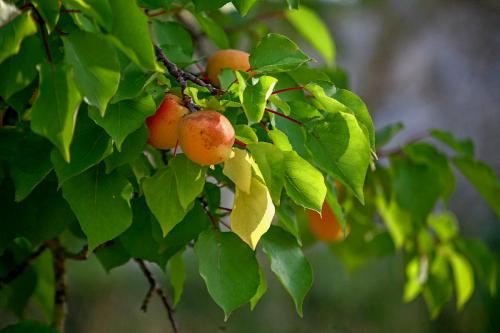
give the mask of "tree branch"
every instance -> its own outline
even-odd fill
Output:
[[[26,270],[48,247],[47,243],[43,243],[38,249],[27,257],[24,261],[20,263],[16,266],[4,277],[0,279],[0,291],[3,286],[11,282],[26,271]]]
[[[89,254],[88,251],[88,246],[86,243],[81,250],[79,252],[75,253],[65,251],[65,256],[68,260],[69,259],[80,261],[88,259]],[[97,251],[97,250],[111,246],[114,244],[114,240],[110,240],[97,246],[94,250],[93,252]]]
[[[165,308],[174,333],[178,333],[179,329],[174,317],[174,310],[169,301],[166,294],[157,282],[153,274],[146,265],[145,262],[141,259],[136,258],[135,260],[148,281],[150,285],[150,287],[147,293],[141,306],[142,311],[146,311],[148,304],[152,297],[155,292],[161,300]]]
[[[29,3],[28,5],[31,9],[34,15],[35,20],[39,26],[39,28],[45,51],[47,58],[47,60],[50,64],[52,61],[52,56],[48,42],[48,36],[45,25],[45,21],[44,20],[38,11],[33,4]]]
[[[154,45],[155,53],[158,61],[162,62],[165,66],[170,74],[178,81],[181,87],[181,90],[184,103],[188,108],[191,112],[195,112],[198,107],[194,103],[191,97],[185,94],[185,89],[187,89],[187,81],[190,81],[198,85],[207,89],[211,94],[216,95],[222,94],[224,91],[221,89],[216,87],[211,84],[204,81],[192,73],[185,71],[181,69],[174,63],[169,60],[162,50],[158,45]]]
[[[53,266],[55,278],[55,287],[54,304],[53,321],[52,326],[59,330],[60,332],[64,332],[65,323],[68,310],[67,305],[67,290],[66,261],[66,254],[65,250],[61,245],[59,239],[56,238],[55,240],[51,241],[51,248],[53,255]]]

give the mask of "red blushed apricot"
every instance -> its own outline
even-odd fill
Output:
[[[149,129],[149,134],[148,143],[156,148],[165,149],[173,148],[176,144],[178,140],[178,126],[183,116],[189,113],[189,110],[181,104],[182,102],[178,96],[171,94],[167,94],[155,114],[147,119],[146,123]]]
[[[313,234],[319,239],[329,243],[343,240],[344,236],[342,232],[342,229],[335,215],[332,210],[329,206],[325,200],[322,209],[322,215],[314,211],[310,210],[308,212],[308,217],[310,229]],[[349,225],[346,225],[346,234],[349,229]]]
[[[230,157],[235,138],[235,132],[233,127],[229,120],[219,112],[208,110],[202,110],[191,114],[184,117],[179,125],[178,132],[180,146],[188,158],[194,162],[203,165],[211,165],[223,162]]]
[[[230,49],[225,50],[221,50],[216,52],[208,59],[206,72],[207,76],[211,82],[217,85],[221,85],[218,76],[222,71],[224,69],[228,69],[246,71],[250,70],[249,54],[243,51],[236,50]]]

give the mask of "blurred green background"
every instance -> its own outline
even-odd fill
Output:
[[[371,111],[377,128],[398,121],[404,122],[407,130],[397,138],[402,142],[408,137],[423,130],[435,127],[450,130],[460,137],[471,137],[476,143],[478,157],[486,161],[500,174],[500,157],[498,153],[500,124],[500,3],[494,0],[390,0],[350,1],[305,1],[316,8],[329,26],[337,44],[337,62],[349,73],[352,90],[363,98]],[[176,311],[182,332],[264,332],[283,333],[330,332],[500,332],[500,297],[492,298],[478,284],[472,298],[461,313],[457,313],[454,301],[448,304],[438,319],[431,321],[426,307],[421,298],[409,304],[403,304],[404,268],[401,257],[375,258],[354,272],[348,272],[323,243],[305,250],[314,270],[314,285],[304,304],[304,319],[297,317],[292,301],[273,276],[267,271],[268,291],[252,313],[247,306],[239,309],[225,323],[222,311],[212,302],[198,273],[196,259],[189,249],[185,255],[187,274],[185,293]],[[68,265],[69,277],[69,314],[66,332],[79,333],[139,333],[169,332],[170,327],[164,309],[155,297],[147,314],[139,309],[148,285],[135,263],[130,263],[107,274],[93,256],[88,262],[72,262]],[[462,232],[468,236],[482,238],[500,258],[500,224],[478,195],[459,177],[457,192],[452,199],[451,209],[458,215]],[[283,22],[270,22],[299,41]],[[0,312],[0,322],[5,324],[16,320],[8,314]],[[314,51],[304,44],[304,49],[314,56]]]

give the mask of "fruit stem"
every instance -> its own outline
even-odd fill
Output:
[[[234,143],[237,145],[242,146],[240,147],[246,148],[247,145],[243,142],[237,139],[235,139]]]
[[[303,126],[305,125],[301,122],[295,119],[284,114],[273,110],[268,108],[265,108],[265,111],[276,115],[289,120],[301,126]]]

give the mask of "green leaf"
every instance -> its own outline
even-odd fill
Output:
[[[348,107],[334,98],[329,95],[334,94],[337,90],[333,85],[329,83],[320,85],[315,83],[310,83],[305,86],[305,88],[314,95],[313,103],[318,109],[326,111],[333,114],[338,112],[353,113]],[[327,91],[324,90],[327,89]]]
[[[171,284],[173,288],[174,292],[173,303],[173,307],[175,308],[179,302],[182,296],[184,288],[184,283],[186,279],[186,274],[185,267],[183,259],[183,251],[179,251],[176,255],[171,258],[168,263],[168,270]]]
[[[213,229],[208,229],[200,235],[195,246],[195,252],[197,256],[199,265],[199,272],[206,284],[209,293],[214,300],[223,310],[227,319],[233,310],[250,301],[257,291],[259,284],[259,267],[253,251],[241,240],[234,233],[228,232],[224,233]]]
[[[483,162],[469,157],[458,157],[453,160],[454,164],[459,168],[462,173],[483,197],[493,210],[500,220],[500,201],[497,199],[500,198],[500,182],[494,171],[490,166]]]
[[[424,164],[431,168],[436,175],[437,182],[436,183],[440,188],[441,195],[445,200],[449,200],[451,196],[454,192],[456,183],[455,176],[448,162],[448,157],[439,151],[432,145],[425,143],[414,143],[403,148],[403,152],[415,162],[419,164]]]
[[[156,105],[153,99],[149,94],[139,99],[131,100],[125,100],[118,103],[109,105],[105,116],[103,118],[96,108],[89,108],[89,116],[111,136],[119,151],[123,143],[127,137],[129,135],[141,127],[144,123],[146,118],[156,112]]]
[[[81,11],[85,14],[94,19],[102,26],[109,31],[112,27],[113,17],[110,5],[108,0],[64,0],[65,7],[73,9],[77,9]]]
[[[81,227],[88,239],[89,247],[89,252],[98,245],[116,237],[126,230],[132,224],[132,214],[130,204],[130,200],[132,192],[132,186],[127,180],[117,173],[105,174],[104,167],[100,165],[89,170],[84,173],[70,179],[63,184],[62,188],[64,198],[67,200],[78,219]]]
[[[153,23],[153,27],[158,44],[163,50],[168,58],[173,62],[178,64],[183,63],[190,63],[193,53],[193,42],[190,34],[181,24],[169,21],[168,22],[156,20]]]
[[[50,160],[50,152],[53,148],[48,141],[41,137],[33,134],[30,132],[21,139],[18,145],[11,164],[10,173],[15,185],[16,191],[15,200],[19,202],[27,197],[40,182],[49,174],[52,169],[52,164]]]
[[[460,251],[471,261],[478,276],[488,288],[491,295],[496,295],[497,283],[498,265],[495,260],[495,257],[485,244],[481,240],[471,239],[463,239],[458,241],[457,245]]]
[[[70,146],[73,136],[77,111],[81,101],[81,97],[74,82],[70,68],[66,65],[60,65],[44,64],[37,67],[40,73],[40,85],[38,97],[35,101],[31,110],[31,114],[32,118],[31,125],[32,130],[36,133],[46,137],[57,147],[66,161],[70,162]]]
[[[258,138],[255,132],[250,126],[246,125],[240,125],[242,124],[238,125],[234,125],[234,127],[236,134],[236,138],[246,144],[248,144],[258,142]]]
[[[151,177],[144,180],[142,186],[146,200],[146,201],[152,212],[160,224],[164,235],[168,234],[170,230],[184,218],[186,211],[180,203],[174,168],[169,165],[161,168]]]
[[[112,245],[101,248],[95,251],[95,255],[103,267],[108,274],[113,268],[119,267],[125,264],[130,260],[131,256],[127,252],[119,240],[113,240]]]
[[[252,7],[256,4],[258,0],[233,0],[232,2],[240,14],[242,16],[246,16]]]
[[[59,14],[61,2],[58,0],[32,0],[31,2],[35,7],[38,11],[43,19],[50,33],[55,27],[59,19],[60,14]]]
[[[470,264],[467,259],[463,256],[451,250],[448,254],[448,259],[451,265],[453,272],[457,297],[457,309],[461,310],[472,294],[474,289],[474,277],[472,268]]]
[[[51,251],[46,251],[32,264],[37,275],[37,284],[34,293],[34,298],[42,311],[45,318],[48,322],[52,321],[54,309],[55,280],[55,276],[53,266],[53,257]]]
[[[71,149],[71,154],[72,158],[70,163],[66,162],[57,150],[52,150],[51,159],[55,169],[60,185],[69,179],[85,171],[98,163],[112,153],[112,144],[111,140],[104,130],[95,125],[85,114],[81,114],[78,121]]]
[[[114,47],[105,39],[99,35],[79,30],[74,30],[63,39],[65,50],[66,61],[74,68],[74,78],[77,85],[87,104],[97,107],[100,111],[101,115],[104,115],[108,103],[117,90],[120,79],[120,69],[118,59]]]
[[[31,15],[30,12],[26,12],[17,16],[4,25],[0,26],[0,44],[2,47],[0,50],[0,64],[8,57],[18,53],[20,49],[22,40],[28,36],[33,35],[37,30],[36,24]]]
[[[339,89],[331,96],[349,108],[355,116],[360,126],[366,134],[370,143],[370,146],[373,151],[375,151],[375,131],[372,119],[364,102],[355,94],[348,90]]]
[[[431,215],[428,219],[428,223],[436,233],[441,241],[445,242],[453,239],[457,236],[459,231],[458,228],[458,223],[456,219],[455,215],[450,212],[443,212],[438,215]]]
[[[229,41],[226,33],[222,27],[210,17],[205,14],[206,13],[194,13],[195,16],[202,29],[206,34],[219,48],[224,49],[229,49]]]
[[[375,136],[375,140],[377,148],[381,148],[391,141],[400,131],[404,129],[404,127],[403,123],[399,122],[392,124],[386,126],[381,129],[376,131]]]
[[[436,318],[444,304],[448,302],[452,296],[452,285],[450,282],[450,274],[447,260],[443,255],[439,255],[434,258],[430,267],[430,271],[427,283],[425,284],[424,291],[424,297],[429,309],[432,318]]]
[[[231,1],[229,0],[193,0],[193,2],[198,10],[200,11],[207,10],[214,10],[219,8],[226,4],[227,3]]]
[[[436,173],[434,169],[425,164],[418,164],[404,158],[398,157],[392,157],[391,160],[393,176],[393,181],[392,185],[394,198],[400,208],[409,213],[412,218],[418,223],[424,223],[436,204],[440,194],[441,188],[440,184],[437,180]]]
[[[1,330],[0,333],[59,333],[59,331],[51,327],[45,325],[36,321],[28,320],[29,321],[24,321],[13,325],[9,325],[9,326]]]
[[[300,0],[287,0],[288,5],[289,9],[297,9],[299,8]]]
[[[89,108],[89,117],[91,118],[109,134],[115,143],[118,150],[121,150],[122,145],[128,135],[140,128],[148,117],[156,112],[156,105],[152,97],[147,95],[139,99],[131,100],[125,100],[115,104],[110,104],[105,116],[102,117],[97,109],[93,108]]]
[[[302,305],[303,301],[313,282],[313,275],[311,266],[302,252],[295,238],[290,234],[278,227],[272,226],[262,239],[262,243],[263,249],[271,263],[271,269],[275,274],[283,286],[294,300],[297,312],[301,317],[303,316]]]
[[[239,90],[239,98],[247,118],[250,125],[261,121],[266,107],[267,101],[271,94],[277,81],[275,78],[268,76],[263,76],[258,79],[258,82],[253,85],[246,85],[245,80],[240,73],[236,73],[240,87],[244,88]]]
[[[451,133],[434,129],[429,132],[431,136],[443,143],[447,145],[459,153],[468,156],[472,157],[474,154],[474,146],[473,142],[469,139],[465,139],[461,140],[457,138]]]
[[[362,202],[364,201],[363,188],[366,174],[371,159],[369,143],[354,116],[347,113],[339,112],[334,114],[327,114],[324,119],[314,120],[307,124],[308,129],[307,146],[312,154],[313,161],[325,171],[337,177],[352,190],[356,197]]]
[[[292,25],[312,46],[316,48],[325,59],[328,65],[332,65],[335,61],[335,47],[332,36],[330,34],[328,28],[317,14],[312,10],[301,5],[298,10],[290,10],[285,12],[285,16]]]
[[[285,174],[285,188],[287,193],[292,199],[296,203],[306,208],[321,212],[327,191],[323,175],[308,162],[293,151],[289,151],[284,154]]]
[[[297,68],[301,65],[311,60],[308,56],[301,51],[297,45],[286,37],[278,34],[270,33],[262,39],[252,52],[249,60],[253,71],[264,72],[280,72],[293,70]]]
[[[259,285],[257,290],[254,296],[251,298],[250,303],[250,310],[253,311],[253,310],[264,294],[266,293],[267,289],[267,282],[265,276],[264,270],[260,266],[259,268]]]
[[[10,57],[4,62],[0,64],[0,71],[2,74],[2,80],[0,80],[0,96],[7,100],[15,93],[29,86],[30,83],[34,81],[38,73],[36,69],[36,65],[42,62],[45,56],[43,49],[42,42],[39,36],[32,36],[25,39],[22,43],[20,52],[17,55]]]
[[[285,153],[280,150],[280,149],[269,143],[260,142],[248,145],[247,148],[258,165],[271,196],[274,203],[279,205],[282,190],[285,183]]]
[[[120,151],[115,150],[112,154],[105,159],[106,168],[106,172],[108,173],[121,166],[126,164],[131,163],[138,159],[144,150],[146,146],[149,133],[147,127],[144,125],[139,128],[139,129],[132,133],[127,137],[123,143]]]
[[[153,48],[153,44],[150,35],[146,15],[139,8],[135,0],[108,0],[113,16],[111,33],[115,38],[112,39],[119,48],[133,61],[144,69],[152,71],[158,70],[159,68],[155,61],[155,57]]]
[[[188,213],[183,220],[174,227],[167,235],[161,243],[161,247],[160,249],[161,253],[165,255],[167,259],[170,258],[187,245],[192,240],[198,237],[200,233],[208,228],[211,224],[210,220],[202,207],[200,203],[195,203],[194,207]]]
[[[271,130],[267,133],[269,137],[273,142],[274,145],[278,148],[283,151],[290,151],[294,150],[288,139],[287,135],[283,132],[276,128],[272,130]]]
[[[191,203],[202,193],[205,182],[206,170],[207,168],[193,162],[187,158],[184,154],[180,154],[171,160],[170,164],[174,170],[178,196],[179,201],[183,209],[187,210]]]

